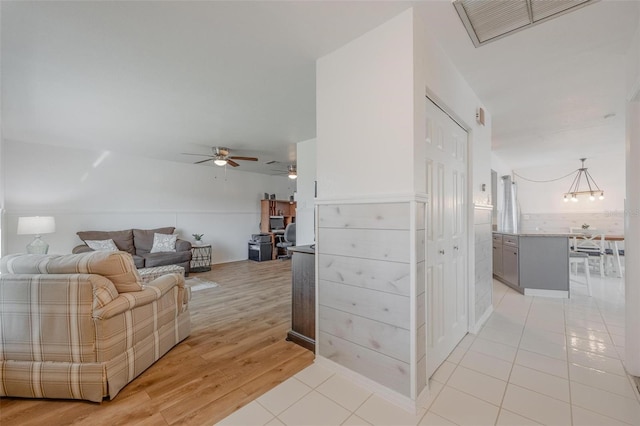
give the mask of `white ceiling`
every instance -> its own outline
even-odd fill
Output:
[[[108,150],[184,162],[195,161],[181,152],[209,154],[211,146],[229,146],[235,155],[256,155],[260,163],[241,162],[240,170],[270,173],[295,161],[295,143],[315,137],[315,60],[413,5],[403,1],[345,2],[2,2],[2,123],[4,140]],[[425,15],[431,31],[493,114],[494,150],[517,169],[565,158],[623,153],[624,111],[624,58],[638,21],[639,1],[602,1],[487,45],[474,49],[450,1],[419,2],[418,10]],[[282,163],[280,167],[264,165],[273,159]]]

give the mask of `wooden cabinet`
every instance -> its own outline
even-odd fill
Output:
[[[291,329],[287,335],[287,339],[304,347],[315,352],[315,250],[309,246],[297,246],[289,249],[292,253],[292,304]]]
[[[284,224],[285,228],[289,223],[295,222],[296,208],[296,201],[280,200],[262,200],[261,202],[261,210],[260,229],[261,233],[267,233],[271,234],[271,246],[272,259],[276,259],[278,252],[277,248],[275,246],[276,242],[277,242],[270,228],[270,216],[282,216],[284,219]]]
[[[274,216],[283,216],[285,226],[292,222],[295,222],[296,208],[296,201],[280,200],[261,200],[261,216],[260,229],[262,233],[270,233],[269,217]]]

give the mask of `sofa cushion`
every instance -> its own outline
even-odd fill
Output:
[[[176,241],[177,235],[173,234],[163,234],[155,233],[154,235],[153,244],[150,253],[167,252],[176,252]]]
[[[145,263],[145,259],[142,256],[134,255],[132,257],[134,261],[136,268],[141,269],[139,268],[144,268]]]
[[[91,240],[105,240],[112,239],[119,250],[127,252],[131,254],[136,254],[134,243],[134,235],[132,230],[125,230],[121,231],[81,231],[76,233],[82,241]]]
[[[145,262],[145,267],[151,267],[167,265],[172,264],[176,264],[190,261],[192,256],[191,251],[184,251],[182,252],[168,252],[150,253],[143,255]]]
[[[119,293],[143,290],[141,278],[135,266],[132,256],[124,252],[92,251],[94,252],[65,255],[51,255],[17,254],[5,256],[0,261],[0,269],[1,273],[24,274],[95,274],[103,276],[111,281]]]
[[[149,253],[153,245],[154,233],[165,234],[173,234],[175,229],[174,227],[163,227],[165,228],[160,228],[148,230],[134,229],[132,230],[135,247],[135,254],[142,256]]]
[[[112,239],[106,240],[85,240],[86,245],[93,250],[98,251],[118,251],[117,247]]]

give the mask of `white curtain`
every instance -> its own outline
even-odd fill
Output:
[[[511,176],[505,175],[507,176],[502,176],[503,190],[504,197],[503,198],[503,206],[500,225],[500,231],[510,233],[519,233],[519,210],[517,200],[517,186],[515,182],[512,182]]]

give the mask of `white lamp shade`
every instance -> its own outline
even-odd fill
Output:
[[[54,217],[48,216],[36,216],[34,217],[19,217],[18,223],[17,234],[22,235],[37,235],[51,233],[55,232],[55,221]]]

